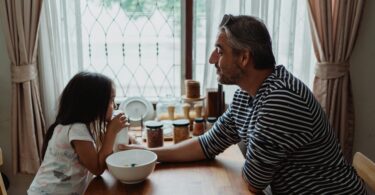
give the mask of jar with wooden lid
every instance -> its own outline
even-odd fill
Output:
[[[207,118],[206,127],[206,131],[210,130],[213,126],[217,119],[216,117],[209,117]]]
[[[205,130],[205,122],[203,118],[199,117],[194,119],[193,130],[192,134],[195,136],[198,136],[203,134]]]
[[[163,131],[163,125],[161,122],[155,121],[147,121],[145,124],[146,128],[147,140],[147,144],[149,148],[162,147],[164,142]]]
[[[174,125],[173,132],[173,139],[175,144],[187,139],[190,137],[189,130],[190,121],[185,119],[179,119],[181,120],[177,120],[173,121],[173,127]]]

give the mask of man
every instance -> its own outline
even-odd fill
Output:
[[[158,154],[158,161],[191,161],[213,158],[231,145],[243,141],[247,148],[243,170],[243,178],[249,185],[250,191],[258,193],[270,184],[273,194],[364,194],[365,190],[355,171],[344,159],[339,144],[329,123],[322,109],[309,89],[282,66],[275,66],[275,59],[272,50],[271,39],[265,25],[259,19],[249,16],[239,16],[225,15],[219,27],[220,31],[215,44],[216,48],[212,53],[209,60],[217,68],[217,78],[220,83],[230,85],[234,84],[239,86],[229,107],[214,125],[212,129],[203,135],[172,146],[150,149]]]

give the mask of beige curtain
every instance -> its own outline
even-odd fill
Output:
[[[40,151],[42,146],[45,126],[41,106],[39,93],[37,63],[37,42],[39,21],[42,3],[42,0],[0,0],[1,17],[3,23],[8,52],[11,63],[12,95],[11,115],[12,155],[13,168],[14,172],[29,173],[35,173],[40,165],[41,159]]]
[[[352,50],[354,46],[364,5],[364,0],[308,0],[312,36],[314,49],[317,60],[316,71],[313,88],[314,94],[324,109],[338,137],[345,156],[347,160],[351,161],[352,157],[352,149],[354,133],[354,111],[349,67],[350,67],[349,61]]]

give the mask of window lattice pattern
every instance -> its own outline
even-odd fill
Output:
[[[169,95],[179,95],[181,92],[180,85],[181,75],[180,38],[181,34],[180,15],[180,0],[85,0],[81,2],[82,34],[82,41],[84,69],[102,73],[110,77],[115,81],[117,90],[117,97],[135,96],[154,97]]]

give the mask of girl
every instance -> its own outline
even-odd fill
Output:
[[[126,118],[123,113],[119,114],[112,119],[112,113],[115,107],[114,100],[116,94],[113,82],[108,77],[97,73],[81,72],[74,76],[69,82],[63,91],[60,99],[59,108],[55,123],[50,126],[47,132],[42,150],[43,161],[28,191],[28,194],[83,194],[91,175],[89,172],[97,176],[101,175],[106,168],[105,160],[107,156],[111,154],[116,135],[119,130],[126,126]]]

